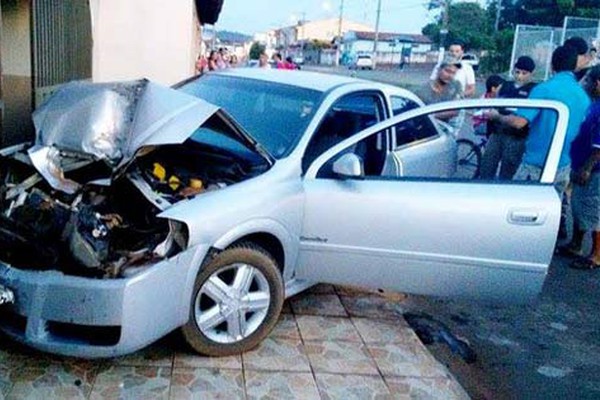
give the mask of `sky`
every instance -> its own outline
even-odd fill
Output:
[[[378,0],[282,0],[278,1],[268,0],[224,0],[223,8],[216,26],[217,30],[227,30],[250,34],[262,32],[281,27],[292,25],[303,19],[307,21],[339,17],[340,7],[340,2],[344,1],[344,8],[343,17],[354,22],[364,23],[375,28]],[[421,28],[432,20],[432,14],[426,10],[427,0],[381,0],[380,32],[409,33],[421,33]],[[472,0],[483,4],[485,0]]]

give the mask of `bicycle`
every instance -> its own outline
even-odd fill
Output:
[[[464,138],[457,139],[458,129],[444,121],[436,120],[441,127],[448,132],[455,138],[457,146],[457,167],[454,177],[461,179],[474,179],[479,177],[483,150],[488,142],[487,133],[485,127],[485,123],[475,125],[473,131],[474,135],[480,139],[477,143],[470,139]],[[461,123],[465,120],[464,115],[461,119]]]
[[[457,167],[456,176],[457,178],[474,179],[479,177],[483,150],[488,141],[487,136],[480,136],[479,144],[469,139],[462,138],[456,140],[457,146]]]

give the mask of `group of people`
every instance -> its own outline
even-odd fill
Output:
[[[520,56],[513,66],[513,80],[508,81],[497,75],[487,78],[485,97],[512,98],[523,98],[558,101],[566,105],[569,111],[566,136],[554,181],[554,185],[563,202],[563,220],[560,227],[565,232],[564,216],[570,212],[573,217],[573,235],[569,244],[557,249],[559,253],[573,258],[572,267],[582,269],[600,268],[600,65],[595,65],[595,52],[582,37],[573,37],[554,50],[551,60],[553,75],[547,81],[535,84],[532,79],[536,66],[532,57]],[[519,108],[515,110],[492,110],[485,114],[488,139],[481,162],[480,179],[539,181],[548,155],[557,121],[555,112],[547,109]],[[464,47],[460,42],[451,43],[447,57],[433,71],[430,82],[419,93],[426,104],[474,96],[475,78],[471,66],[460,61]],[[585,257],[581,251],[585,234],[592,230],[592,252]]]
[[[207,56],[204,54],[200,54],[196,61],[196,74],[202,74],[211,71],[221,70],[236,66],[238,62],[237,57],[234,53],[230,55],[225,48],[220,48],[217,50],[211,50]],[[294,64],[292,57],[287,56],[284,60],[280,53],[275,53],[272,58],[273,62],[272,65],[269,61],[269,58],[266,52],[262,52],[259,57],[257,67],[271,69],[272,68],[290,70],[301,69],[295,62]]]
[[[291,56],[287,56],[284,60],[281,53],[275,53],[272,57],[273,63],[273,67],[277,69],[290,70],[296,70],[301,68],[294,62]],[[269,61],[268,55],[264,52],[260,53],[258,68],[271,68]]]
[[[197,74],[202,74],[208,71],[213,71],[226,69],[234,66],[238,63],[237,57],[234,53],[230,55],[226,48],[220,48],[217,50],[211,50],[207,56],[204,54],[200,54],[197,59],[195,64]]]

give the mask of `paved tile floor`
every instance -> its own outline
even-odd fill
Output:
[[[116,359],[91,361],[57,357],[32,351],[0,336],[0,399],[288,399],[465,399],[469,397],[442,364],[435,360],[403,320],[402,295],[386,295],[349,288],[320,285],[287,301],[280,322],[270,336],[256,349],[245,354],[223,358],[208,358],[193,354],[183,345],[178,335],[172,335],[137,353]]]

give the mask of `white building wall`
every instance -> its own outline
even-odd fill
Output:
[[[162,0],[141,0],[137,1],[109,0],[90,0],[92,16],[93,52],[93,80],[99,82],[142,78],[144,77],[168,85],[175,83],[193,74],[195,60],[199,50],[199,31],[197,27],[194,0],[178,0],[174,2],[166,2]]]
[[[310,21],[302,25],[295,27],[297,31],[297,40],[313,40],[313,39],[329,41],[339,34],[339,19],[328,19],[326,20]],[[342,20],[342,33],[349,31],[363,31],[372,32],[373,28],[367,25],[346,20]]]

